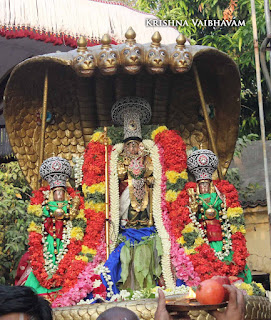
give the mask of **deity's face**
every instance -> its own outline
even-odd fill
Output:
[[[54,201],[64,201],[65,199],[65,190],[62,188],[55,188],[57,189],[53,190],[53,197]]]
[[[131,141],[126,142],[125,147],[127,153],[128,151],[128,154],[137,155],[139,152],[139,142],[134,140],[129,140]]]
[[[199,191],[201,195],[202,194],[210,193],[210,181],[208,180],[202,180],[204,181],[199,181],[198,183],[199,187]]]

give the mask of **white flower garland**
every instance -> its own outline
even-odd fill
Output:
[[[119,204],[120,200],[119,191],[119,182],[117,170],[118,158],[123,149],[123,143],[119,143],[114,146],[111,153],[110,164],[110,179],[109,183],[110,203],[110,214],[111,218],[110,231],[110,237],[111,241],[110,246],[110,251],[112,252],[116,246],[119,230],[120,219],[119,212]]]
[[[163,224],[161,204],[161,198],[162,196],[161,191],[162,171],[162,167],[160,163],[159,151],[158,148],[152,140],[143,140],[143,144],[148,152],[149,150],[153,165],[153,175],[155,180],[153,190],[153,216],[158,234],[162,241],[163,254],[161,259],[162,271],[166,286],[168,288],[175,289],[175,284],[171,270],[171,265],[170,254],[171,246],[170,237]],[[123,143],[115,145],[111,153],[110,166],[110,210],[111,220],[110,233],[112,241],[110,248],[111,252],[113,251],[116,245],[118,236],[120,219],[119,214],[119,181],[117,173],[117,164],[119,155],[123,149]]]
[[[113,295],[110,300],[110,302],[120,301],[133,300],[144,299],[149,298],[150,294],[154,294],[157,299],[159,295],[158,289],[162,289],[165,295],[165,296],[174,295],[184,295],[188,293],[189,291],[189,287],[184,285],[182,285],[178,287],[175,287],[175,289],[166,289],[163,287],[158,287],[152,288],[150,292],[145,290],[145,289],[141,290],[137,290],[132,292],[130,292],[126,290],[122,290],[117,294]]]
[[[224,221],[224,223],[222,223],[222,228],[226,238],[227,239],[225,244],[223,244],[224,252],[215,252],[215,256],[221,260],[221,261],[230,254],[230,251],[232,248],[231,234],[230,225],[227,215],[226,208],[226,200],[221,198],[225,207],[222,210],[223,213],[222,218]],[[196,215],[196,213],[192,212],[191,208],[188,205],[189,212],[190,212],[189,216],[191,220],[201,237],[207,245],[209,245],[209,241],[204,231],[201,227],[201,223],[197,220]]]
[[[74,168],[73,166],[74,172],[75,184],[75,188],[78,188],[82,183],[83,175],[82,168],[84,161],[84,157],[83,155],[79,157],[73,157],[72,161],[75,163]]]
[[[56,260],[54,265],[52,260],[53,254],[50,254],[47,247],[47,241],[46,243],[47,234],[44,228],[44,224],[42,224],[42,234],[43,252],[45,264],[44,267],[49,277],[53,276],[57,270],[59,264],[64,257],[68,250],[67,248],[70,242],[71,236],[72,222],[68,221],[65,228],[63,229],[62,238],[61,242],[62,240],[63,247],[61,248],[56,256]]]
[[[153,216],[155,224],[158,234],[161,239],[163,251],[161,262],[162,266],[162,271],[165,282],[167,288],[174,289],[176,285],[175,284],[173,277],[171,265],[171,256],[170,258],[171,246],[170,237],[164,226],[163,221],[161,203],[162,194],[161,190],[162,178],[162,166],[160,162],[159,149],[152,140],[144,140],[143,143],[146,148],[150,151],[150,156],[152,160],[153,166],[154,185],[153,188],[153,204],[152,202],[153,210]]]
[[[94,273],[98,275],[102,275],[104,278],[108,286],[107,291],[107,297],[110,298],[114,295],[113,289],[112,288],[114,283],[113,282],[111,278],[110,272],[109,268],[105,267],[102,263],[95,268]]]

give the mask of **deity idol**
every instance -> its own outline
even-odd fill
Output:
[[[40,174],[43,179],[48,181],[50,187],[45,187],[37,191],[29,206],[29,212],[39,217],[42,223],[37,225],[37,221],[31,223],[28,230],[30,232],[29,241],[29,249],[20,262],[17,275],[17,285],[24,285],[32,287],[38,294],[45,295],[50,301],[50,295],[59,290],[64,280],[65,271],[62,270],[62,278],[58,273],[59,265],[69,248],[72,226],[72,221],[77,215],[79,210],[80,200],[78,195],[71,197],[66,187],[66,180],[71,176],[71,167],[68,161],[60,157],[52,157],[45,160],[40,167]]]
[[[141,128],[141,123],[148,123],[151,117],[151,109],[149,103],[144,99],[137,97],[125,97],[116,102],[112,109],[112,118],[114,123],[120,125],[124,125],[124,137],[123,148],[118,156],[117,167],[117,173],[119,181],[119,211],[120,227],[118,241],[122,238],[122,242],[113,252],[104,266],[110,267],[111,274],[115,274],[114,269],[119,268],[120,272],[113,282],[118,283],[119,288],[141,289],[148,287],[155,286],[161,275],[161,268],[160,264],[161,256],[161,241],[157,234],[153,221],[152,210],[152,189],[154,181],[152,160],[150,156],[150,152],[146,149],[142,141]],[[146,265],[143,271],[140,265],[145,254]],[[111,262],[117,262],[112,269]]]
[[[152,209],[151,200],[152,186],[154,181],[153,174],[153,168],[152,161],[142,142],[140,121],[145,122],[149,121],[151,115],[150,106],[141,98],[125,98],[113,105],[112,114],[112,118],[116,124],[124,123],[124,147],[119,156],[118,165],[118,175],[120,182],[120,210],[121,226],[136,228],[141,228],[153,225],[152,216]],[[140,103],[145,108],[140,111]],[[138,105],[129,106],[131,103]]]
[[[242,245],[245,240],[243,235],[244,231],[242,224],[244,223],[241,209],[238,205],[238,195],[234,187],[230,185],[227,181],[212,181],[212,175],[217,168],[218,164],[218,159],[212,151],[203,149],[195,151],[188,157],[187,164],[189,171],[195,176],[196,182],[196,188],[188,188],[190,215],[192,221],[199,231],[203,240],[214,250],[216,258],[228,265],[224,270],[210,270],[212,275],[218,272],[224,272],[223,275],[234,275],[249,283],[252,280],[250,271],[245,264],[245,259],[247,255],[246,250],[241,252],[241,263],[238,267],[236,262],[240,262],[237,258]],[[220,187],[224,184],[226,186],[225,190],[230,191],[231,200],[223,193]],[[238,242],[236,238],[237,233],[240,241],[240,247],[238,248]],[[239,224],[239,230],[232,225]]]

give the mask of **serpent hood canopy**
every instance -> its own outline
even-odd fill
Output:
[[[151,44],[140,44],[136,42],[134,30],[130,29],[126,33],[126,42],[118,45],[110,45],[110,36],[104,35],[101,45],[89,48],[83,38],[78,43],[78,49],[63,53],[56,53],[37,56],[24,61],[15,67],[10,77],[4,94],[6,127],[13,150],[26,177],[32,188],[36,187],[38,175],[38,163],[41,132],[40,117],[43,101],[44,75],[48,69],[48,95],[47,110],[49,114],[49,121],[46,125],[44,159],[57,155],[71,161],[73,156],[81,156],[95,128],[112,125],[111,108],[118,99],[127,96],[136,96],[144,98],[150,103],[152,110],[151,124],[165,125],[169,128],[179,130],[188,148],[194,147],[212,149],[203,115],[199,95],[193,70],[197,69],[209,115],[210,122],[222,171],[225,173],[231,161],[237,139],[240,110],[240,79],[237,67],[233,60],[226,54],[210,47],[186,45],[184,36],[178,36],[175,44],[162,45],[160,33],[154,33]]]

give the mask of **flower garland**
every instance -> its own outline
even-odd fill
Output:
[[[110,240],[111,238],[110,248],[111,252],[114,250],[117,244],[119,229],[120,220],[119,215],[119,204],[120,200],[119,191],[119,181],[117,173],[117,167],[118,159],[119,155],[123,149],[123,143],[118,143],[120,144],[115,145],[111,153],[110,170],[110,183],[109,187],[110,191],[110,214],[111,218],[110,233]]]
[[[93,286],[97,277],[93,277],[95,274],[95,270],[99,264],[104,263],[106,255],[105,254],[105,245],[103,242],[97,249],[96,254],[94,257],[93,261],[88,263],[85,269],[80,273],[78,277],[77,282],[71,289],[60,296],[53,302],[52,306],[53,308],[57,307],[61,307],[74,305],[86,297],[88,293],[93,291]]]
[[[201,275],[189,252],[185,252],[186,248],[181,248],[176,240],[180,238],[185,225],[191,223],[190,213],[186,203],[189,199],[185,189],[191,184],[186,184],[187,180],[186,163],[186,147],[178,133],[163,126],[156,128],[149,133],[153,141],[143,141],[149,151],[154,165],[154,176],[157,183],[153,190],[154,218],[158,233],[165,243],[164,251],[171,254],[162,263],[163,270],[169,270],[163,274],[170,288],[174,288],[170,260],[174,267],[177,277],[186,281],[190,285],[197,285],[201,279],[197,275]],[[88,264],[84,271],[79,275],[77,284],[62,296],[56,300],[53,306],[65,306],[77,303],[93,290],[93,282],[91,278],[99,264],[105,261],[104,229],[105,215],[105,185],[103,132],[97,131],[92,137],[84,156],[85,160],[82,168],[83,174],[83,190],[85,197],[85,217],[93,223],[88,224],[86,232],[89,236],[89,247],[94,253],[94,260]],[[119,223],[119,204],[118,179],[116,167],[119,153],[123,150],[123,143],[109,146],[110,159],[110,204],[111,224],[110,228],[111,250],[116,246]],[[227,201],[233,198],[231,207],[238,206],[233,195],[228,192]],[[197,248],[205,245],[200,237],[196,238]],[[237,219],[235,211],[232,215],[232,219]],[[225,194],[221,189],[218,185],[219,190]],[[242,231],[242,225],[238,228]],[[114,142],[118,140],[114,137]]]
[[[103,132],[97,131],[93,135],[84,155],[85,160],[82,168],[83,174],[82,188],[85,196],[85,217],[93,222],[87,225],[86,234],[90,234],[89,239],[92,243],[89,247],[93,249],[97,249],[97,244],[105,242],[104,235],[105,209],[105,182]],[[146,128],[146,137],[156,138],[165,151],[166,155],[166,165],[169,179],[168,188],[176,189],[180,188],[180,184],[187,178],[187,173],[184,171],[186,167],[186,161],[185,146],[181,138],[176,132],[169,130],[165,127],[153,128],[152,129]],[[111,249],[115,247],[117,239],[119,224],[119,205],[118,182],[118,178],[116,168],[118,156],[123,147],[123,144],[116,144],[112,150],[111,139],[109,139],[110,169],[110,212],[111,216],[110,237],[112,240]],[[84,282],[80,280],[72,289],[56,300],[53,306],[64,306],[77,303],[91,291],[91,281],[90,277],[93,273],[98,264],[105,260],[105,247],[101,246],[97,251],[93,262],[89,263],[85,270],[79,276],[80,279],[84,278]],[[157,181],[156,187],[158,191],[153,191],[154,199],[153,203],[159,207],[159,210],[155,209],[158,217],[154,217],[159,236],[166,240],[163,247],[165,254],[162,263],[163,270],[167,270],[164,274],[168,287],[175,287],[171,271],[170,257],[169,253],[171,249],[172,238],[163,224],[166,218],[162,216],[161,205],[161,190],[159,174],[159,170],[162,178],[162,170],[161,168],[155,173]],[[175,258],[176,263],[185,265],[190,262],[185,256],[183,249],[180,249],[175,241],[175,246],[172,252]],[[154,162],[161,167],[159,160],[160,155],[157,148],[152,141],[144,141],[150,150]],[[114,142],[118,141],[114,134],[114,129],[108,128],[109,138],[111,130]],[[188,268],[186,275],[184,266],[182,272],[188,277],[192,270]],[[162,135],[157,135],[163,131],[167,131],[166,136]],[[159,196],[155,198],[155,193]],[[91,224],[91,229],[87,229]],[[172,157],[172,161],[168,158]]]
[[[74,167],[73,167],[75,183],[75,188],[77,188],[81,185],[83,177],[82,167],[84,162],[84,157],[82,156],[78,157],[73,157],[72,161],[75,163]]]
[[[150,289],[136,290],[135,291],[129,290],[130,291],[125,290],[121,290],[119,294],[116,294],[112,296],[110,301],[125,301],[130,300],[147,299],[151,299],[158,298],[159,294],[159,289],[163,290],[165,296],[176,295],[183,295],[184,298],[189,292],[189,287],[184,285],[182,285],[178,287],[173,288],[175,289],[160,287],[158,286]]]
[[[171,248],[170,235],[167,229],[164,224],[164,220],[163,213],[161,205],[161,199],[162,193],[161,189],[162,181],[162,166],[160,162],[158,147],[154,143],[153,141],[144,141],[146,146],[149,147],[150,155],[152,159],[153,165],[154,186],[153,189],[153,216],[156,229],[160,238],[164,240],[162,242],[163,254],[161,259],[162,269],[162,274],[164,278],[165,284],[167,288],[174,289],[175,287],[175,283],[174,278],[172,272],[170,254]]]
[[[249,284],[248,284],[244,282],[240,282],[238,281],[233,284],[237,287],[237,288],[241,290],[248,295],[252,295],[265,297],[266,293],[266,292],[262,284],[261,283],[257,283],[253,281]]]
[[[105,250],[105,233],[104,229],[105,223],[105,150],[102,132],[98,131],[93,134],[90,142],[85,150],[84,159],[84,163],[82,167],[83,176],[82,185],[85,201],[85,208],[84,212],[87,223],[84,239],[88,249],[92,254],[93,261],[89,261],[85,269],[79,274],[77,283],[55,301],[52,306],[54,307],[74,305],[87,296],[88,293],[93,291],[93,284],[97,277],[92,277],[95,275],[95,271],[99,264],[104,263],[106,255]],[[106,296],[106,289],[102,287],[104,289],[99,292],[99,296]],[[110,139],[108,139],[109,146],[108,149],[110,156],[112,148]]]
[[[28,209],[28,213],[36,216],[40,218],[37,224],[33,221],[30,224],[28,229],[29,233],[29,247],[30,259],[33,272],[42,287],[50,289],[62,286],[62,289],[56,293],[58,294],[66,290],[76,281],[77,277],[86,265],[86,262],[76,259],[77,254],[79,254],[81,250],[83,242],[82,234],[85,234],[81,227],[75,226],[80,220],[85,220],[83,208],[84,208],[83,199],[73,188],[67,188],[67,191],[71,198],[78,196],[80,197],[80,209],[79,213],[72,222],[68,222],[67,232],[63,234],[63,239],[64,243],[63,248],[56,257],[56,265],[52,265],[49,254],[43,244],[45,241],[45,235],[42,214],[42,206],[49,193],[50,188],[49,187],[43,187],[33,192],[34,195],[31,199]]]
[[[160,191],[160,197],[154,201],[155,207],[154,211],[160,208],[162,209],[163,225],[170,236],[170,245],[169,250],[171,257],[171,261],[175,269],[177,278],[185,281],[187,285],[194,286],[198,284],[200,280],[194,269],[193,265],[189,258],[187,257],[183,248],[180,248],[176,241],[176,236],[175,229],[179,222],[172,219],[171,210],[171,206],[176,200],[184,186],[188,178],[186,170],[186,148],[182,139],[176,131],[169,130],[164,126],[162,126],[153,131],[152,136],[159,149],[159,161],[162,165],[162,175]]]
[[[214,184],[220,193],[224,195],[226,199],[227,212],[226,213],[227,218],[226,223],[228,227],[230,227],[232,235],[228,234],[231,239],[233,253],[232,262],[226,261],[222,261],[226,255],[216,255],[214,250],[209,246],[209,242],[204,239],[198,223],[194,220],[189,210],[189,197],[186,191],[189,188],[194,188],[196,190],[196,183],[187,183],[184,190],[180,193],[171,209],[172,214],[174,221],[178,221],[174,231],[178,239],[177,241],[182,245],[193,264],[195,270],[199,275],[202,280],[210,278],[215,275],[235,276],[240,272],[244,270],[248,254],[246,246],[244,221],[243,212],[238,200],[238,194],[234,186],[227,181],[214,181]],[[229,247],[226,251],[229,253]]]

